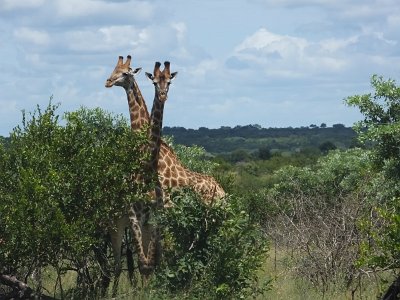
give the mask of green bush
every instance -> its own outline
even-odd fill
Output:
[[[371,82],[374,93],[350,96],[346,100],[347,104],[358,108],[365,118],[356,124],[356,130],[360,133],[359,140],[362,144],[371,146],[371,159],[373,160],[376,173],[371,197],[374,201],[375,206],[370,218],[366,218],[361,222],[362,228],[367,235],[362,248],[363,257],[359,260],[361,265],[398,271],[400,267],[400,186],[399,182],[400,176],[400,89],[395,80],[389,79],[385,80],[382,76],[372,75]]]
[[[166,249],[164,255],[164,264],[157,274],[156,286],[162,291],[166,291],[171,298],[173,294],[179,298],[197,299],[201,298],[212,299],[219,299],[242,298],[264,292],[257,282],[258,276],[257,272],[266,256],[267,242],[259,227],[251,222],[249,216],[242,206],[239,198],[229,197],[226,203],[215,203],[211,206],[203,205],[197,195],[190,191],[185,191],[173,195],[176,205],[162,214],[160,219],[164,229]]]
[[[144,188],[131,180],[131,174],[138,173],[144,156],[140,149],[145,141],[144,136],[134,135],[123,118],[109,114],[99,109],[82,109],[65,115],[65,125],[60,125],[60,117],[56,114],[57,105],[50,104],[43,112],[39,107],[30,115],[24,114],[22,125],[15,128],[11,135],[10,142],[6,148],[0,147],[0,257],[0,272],[15,275],[23,279],[49,266],[54,267],[60,275],[68,270],[76,270],[85,289],[93,289],[97,279],[101,274],[99,268],[91,268],[96,260],[93,251],[102,242],[110,219],[121,214],[128,203],[132,202],[139,193],[143,193]],[[41,293],[41,286],[39,277],[37,289]]]

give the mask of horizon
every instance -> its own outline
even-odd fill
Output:
[[[290,126],[276,127],[264,127],[259,124],[248,124],[242,125],[228,126],[222,125],[219,127],[208,127],[202,126],[195,128],[186,127],[180,126],[167,126],[169,125],[163,126],[163,130],[165,128],[169,128],[173,129],[177,128],[181,129],[182,128],[186,130],[199,130],[203,128],[210,130],[232,129],[234,129],[244,127],[248,127],[250,126],[261,130],[264,129],[270,130],[271,129],[306,129],[306,128],[310,129],[319,128],[317,129],[333,128],[337,125],[344,128],[349,129],[353,129],[353,126],[346,126],[345,124],[339,123],[329,124],[323,122],[323,123],[319,124],[301,125],[303,126],[294,127]],[[11,135],[6,135],[0,134],[1,137],[7,138]],[[129,121],[127,119],[127,125],[129,125]],[[325,127],[321,126],[323,124],[327,125]],[[18,124],[14,127],[16,127],[20,124]],[[315,127],[312,126],[314,125]]]

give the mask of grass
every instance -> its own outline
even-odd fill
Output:
[[[293,269],[293,265],[287,251],[271,247],[270,253],[264,265],[263,269],[260,273],[260,279],[273,278],[271,285],[271,289],[263,296],[258,298],[258,300],[270,299],[277,300],[314,300],[318,299],[329,300],[347,300],[349,299],[376,300],[382,292],[382,285],[375,278],[364,276],[360,282],[358,287],[354,294],[349,290],[347,290],[343,287],[332,287],[329,291],[324,294],[316,288],[307,280],[299,277]],[[389,273],[384,276],[390,277]]]
[[[271,289],[261,296],[255,299],[260,300],[270,299],[277,300],[316,300],[320,299],[327,300],[346,300],[350,299],[377,300],[382,293],[384,288],[379,280],[364,275],[357,289],[352,296],[352,292],[341,287],[334,287],[324,294],[316,288],[308,281],[297,276],[293,269],[294,266],[287,251],[271,247],[269,255],[262,268],[259,272],[259,279],[260,285],[272,280],[270,284]],[[57,280],[55,270],[48,268],[43,273],[43,284],[46,295],[53,296],[60,300],[62,293],[66,299],[76,299],[73,288],[76,282],[76,273],[71,271],[63,275],[61,279],[63,291],[61,292],[60,286],[55,284]],[[129,282],[126,272],[122,272],[118,288],[118,296],[114,299],[111,294],[111,285],[106,296],[104,299],[139,300],[155,300],[154,291],[142,287],[140,277],[136,289]],[[385,274],[386,279],[391,282],[392,278],[391,274]]]
[[[78,292],[74,289],[76,285],[77,273],[72,271],[67,272],[61,276],[62,290],[59,284],[56,284],[57,281],[56,270],[50,267],[49,267],[42,273],[43,279],[43,286],[44,294],[48,296],[54,297],[57,299],[80,299]],[[126,300],[152,300],[154,299],[152,291],[143,287],[140,277],[136,286],[134,288],[129,281],[127,272],[122,272],[119,281],[116,297],[112,297],[112,281],[106,295],[103,300],[111,299]],[[28,281],[31,287],[34,287],[33,283]]]

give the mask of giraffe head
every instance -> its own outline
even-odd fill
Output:
[[[129,56],[128,54],[127,59],[124,64],[123,61],[123,57],[121,56],[120,55],[116,66],[114,70],[111,74],[109,78],[106,80],[105,87],[109,88],[115,85],[125,87],[129,87],[134,75],[138,74],[141,70],[141,68],[132,69],[130,66],[131,58],[130,54]]]
[[[151,80],[155,87],[155,89],[156,95],[161,102],[166,102],[167,98],[169,87],[172,81],[176,76],[177,72],[170,73],[170,62],[166,61],[165,63],[164,61],[164,69],[162,72],[160,69],[161,63],[156,61],[153,74],[146,72],[146,76]]]

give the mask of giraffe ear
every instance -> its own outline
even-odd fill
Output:
[[[153,81],[154,78],[152,74],[147,72],[145,72],[146,77],[151,81]]]
[[[172,74],[171,72],[170,79],[171,81],[176,78],[176,77],[178,73],[179,72],[173,72]]]
[[[141,68],[137,68],[133,70],[130,68],[128,72],[127,72],[124,74],[134,76],[137,75],[139,72],[140,74]]]
[[[136,75],[140,73],[142,69],[143,68],[138,67],[140,68],[137,68],[133,70],[132,71],[133,75]]]

